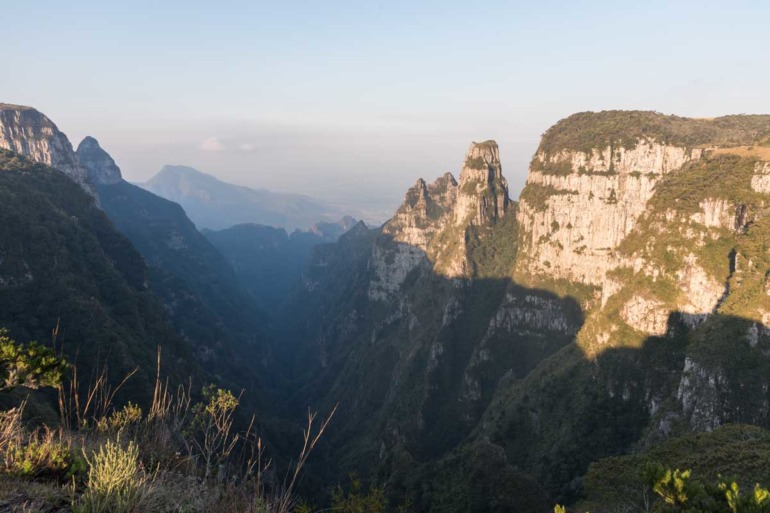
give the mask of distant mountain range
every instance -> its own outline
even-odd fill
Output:
[[[157,195],[180,204],[193,222],[201,229],[217,230],[231,227],[237,224],[253,223],[283,228],[289,231],[310,228],[319,221],[335,222],[348,213],[311,197],[298,194],[273,192],[263,189],[253,189],[224,182],[211,175],[203,173],[191,167],[166,165],[149,181],[137,185]]]

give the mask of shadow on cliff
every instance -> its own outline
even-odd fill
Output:
[[[339,409],[311,473],[318,489],[337,484],[338,477],[354,470],[364,477],[379,469],[386,474],[396,472],[395,466],[413,466],[438,459],[461,443],[478,423],[493,398],[501,378],[521,379],[549,356],[572,343],[584,320],[578,301],[543,290],[522,287],[503,277],[460,279],[437,275],[423,250],[397,242],[376,230],[358,230],[340,239],[339,243],[319,246],[303,277],[304,291],[284,313],[279,367],[288,373],[280,395],[290,398],[282,405],[287,417],[310,406],[324,412],[339,402]],[[382,281],[382,276],[400,276],[398,285]],[[380,250],[379,265],[371,256]]]
[[[611,347],[590,359],[574,341],[585,320],[577,299],[519,285],[504,277],[457,279],[435,274],[425,253],[373,230],[343,236],[339,243],[319,247],[303,278],[305,291],[285,313],[280,360],[289,377],[282,385],[286,415],[302,410],[309,404],[323,412],[338,402],[340,407],[323,446],[309,470],[308,489],[323,490],[351,470],[387,483],[393,496],[418,498],[423,511],[437,504],[463,504],[470,509],[447,507],[432,511],[507,511],[469,503],[451,491],[452,475],[487,475],[490,467],[520,476],[534,497],[541,493],[550,500],[573,501],[581,495],[582,477],[591,461],[632,450],[672,435],[735,421],[768,426],[766,378],[770,373],[765,353],[770,353],[770,331],[752,320],[714,314],[705,318],[674,311],[669,317],[666,336],[648,338],[638,347]],[[397,286],[377,284],[377,269],[371,258],[375,247],[385,251],[382,261],[387,267],[415,257]],[[491,482],[480,480],[478,489],[489,497]],[[504,484],[494,495],[506,496]]]
[[[575,344],[568,346],[544,361],[523,380],[500,383],[501,399],[487,411],[483,423],[456,453],[470,455],[486,442],[502,448],[510,465],[533,476],[555,501],[571,503],[582,495],[582,478],[590,463],[604,457],[640,451],[668,437],[695,431],[707,431],[726,423],[742,423],[770,427],[768,381],[770,374],[770,330],[753,320],[719,314],[693,316],[682,312],[673,312],[668,316],[666,335],[649,337],[638,347],[616,347],[607,349],[593,359],[587,358]]]

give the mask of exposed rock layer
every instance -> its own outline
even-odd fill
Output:
[[[452,277],[467,276],[470,271],[467,258],[467,230],[471,227],[490,228],[505,216],[511,203],[508,194],[508,184],[502,173],[498,145],[493,141],[471,144],[465,156],[458,183],[451,173],[447,173],[428,186],[422,178],[407,192],[404,202],[390,221],[384,226],[384,232],[392,237],[394,241],[416,247],[425,252],[437,272]]]
[[[33,108],[0,103],[0,147],[20,154],[64,172],[93,195],[93,190],[88,181],[87,171],[80,163],[68,139],[49,118]]]
[[[76,154],[82,166],[86,169],[90,183],[97,185],[108,185],[118,183],[122,181],[121,171],[110,155],[101,148],[98,142],[95,138],[88,136],[78,146]]]

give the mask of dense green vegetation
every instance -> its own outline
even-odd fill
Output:
[[[296,503],[296,489],[305,464],[325,431],[334,411],[325,420],[308,413],[303,445],[297,458],[288,469],[282,482],[271,476],[273,461],[265,455],[263,442],[253,421],[242,431],[236,423],[236,411],[240,405],[240,398],[229,391],[211,385],[203,388],[200,401],[195,401],[190,387],[170,388],[158,368],[157,379],[146,411],[129,401],[122,409],[113,404],[109,382],[97,380],[84,396],[99,399],[93,409],[88,402],[75,403],[76,418],[72,418],[66,391],[77,389],[77,377],[72,373],[63,386],[58,386],[61,374],[47,383],[59,387],[61,424],[57,427],[32,428],[23,419],[26,402],[0,413],[0,497],[10,500],[0,503],[12,511],[49,511],[58,507],[75,513],[190,512],[210,512],[217,511],[290,513]],[[372,496],[371,502],[385,504],[379,496]],[[349,503],[354,497],[347,497],[343,504]]]
[[[34,388],[59,386],[62,376],[68,365],[51,349],[32,342],[25,344],[19,344],[7,336],[8,332],[4,329],[0,329],[0,392],[7,392],[17,387]]]
[[[51,341],[53,332],[57,346],[71,363],[82,369],[86,381],[103,366],[109,366],[113,378],[120,379],[135,368],[140,370],[121,392],[127,396],[139,395],[151,387],[157,347],[161,346],[170,361],[179,361],[185,369],[176,368],[171,374],[174,380],[198,374],[198,368],[184,343],[174,332],[159,301],[147,288],[148,273],[144,261],[128,240],[118,232],[90,196],[64,174],[5,151],[0,151],[0,318],[0,325],[8,328],[9,336],[17,340]]]
[[[473,226],[469,227],[466,237],[466,250],[468,259],[472,267],[471,272],[473,277],[484,278],[503,278],[511,276],[515,262],[517,247],[517,227],[515,215],[515,205],[513,205],[503,219],[492,228]]]
[[[681,171],[665,176],[656,187],[656,193],[650,201],[650,215],[658,213],[667,208],[672,208],[684,214],[691,214],[702,210],[700,203],[707,199],[722,199],[738,204],[749,204],[756,207],[765,200],[764,195],[753,190],[751,186],[751,181],[757,160],[733,155],[718,155],[699,160],[686,165]]]
[[[549,153],[565,150],[571,150],[589,153],[594,149],[599,149],[614,145],[630,148],[635,147],[639,138],[653,138],[661,143],[689,147],[707,145],[734,146],[760,143],[770,136],[770,116],[758,115],[735,115],[706,119],[686,118],[649,111],[603,111],[601,112],[585,112],[572,115],[558,122],[544,133],[538,151]]]
[[[548,174],[560,176],[567,176],[573,172],[572,167],[570,162],[562,161],[564,162],[555,162],[547,161],[545,162],[538,158],[533,158],[530,165],[530,170],[540,172],[544,174]]]
[[[662,504],[652,489],[663,476],[657,468],[688,469],[691,484],[699,480],[702,486],[718,487],[721,479],[735,482],[743,490],[752,490],[755,483],[770,483],[770,432],[760,427],[736,424],[721,427],[712,432],[693,434],[669,439],[643,452],[603,459],[591,465],[585,477],[585,500],[576,509],[596,512],[615,511],[621,508],[650,508],[656,501],[661,508],[673,506]],[[707,506],[692,506],[694,511],[712,511]],[[692,490],[690,500],[695,500],[694,493],[700,495],[701,491]]]
[[[577,194],[571,191],[556,189],[555,187],[548,185],[542,185],[534,183],[529,183],[522,191],[519,201],[526,203],[527,206],[535,210],[544,210],[546,207],[548,198],[554,195],[562,195]]]

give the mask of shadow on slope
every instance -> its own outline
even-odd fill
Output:
[[[609,348],[594,359],[586,359],[576,345],[570,345],[544,361],[522,380],[505,380],[474,434],[460,452],[473,453],[475,445],[487,443],[503,448],[509,464],[532,475],[558,501],[575,501],[582,493],[582,477],[590,463],[604,457],[643,450],[671,436],[696,431],[708,431],[727,423],[742,423],[770,427],[768,381],[770,374],[770,330],[754,321],[732,316],[714,314],[705,319],[674,311],[669,317],[667,334],[660,337],[648,337],[640,348]]]
[[[315,476],[333,476],[313,481],[317,487],[328,486],[351,470],[386,484],[394,500],[415,499],[421,511],[540,511],[551,501],[574,502],[582,494],[582,477],[592,461],[649,447],[672,435],[711,429],[722,423],[737,422],[769,426],[767,380],[770,373],[770,330],[755,321],[717,314],[706,317],[672,312],[665,336],[647,337],[640,347],[623,347],[620,339],[594,358],[586,356],[574,340],[585,319],[577,299],[547,291],[522,287],[503,277],[459,279],[436,275],[422,250],[396,242],[377,231],[355,230],[336,245],[319,247],[305,278],[305,294],[290,311],[285,335],[285,359],[293,365],[294,382],[287,387],[290,408],[296,411],[305,404],[340,405],[324,454],[314,465]],[[382,282],[382,276],[403,276],[398,283]]]
[[[438,460],[462,442],[477,424],[494,395],[499,381],[504,375],[516,380],[525,376],[546,357],[571,344],[584,319],[577,301],[545,291],[521,287],[502,277],[459,279],[436,274],[425,253],[417,247],[395,242],[392,237],[360,226],[341,238],[337,245],[317,246],[313,262],[304,275],[304,292],[288,310],[282,359],[292,371],[293,382],[287,385],[287,411],[296,411],[310,403],[322,411],[339,402],[339,410],[329,433],[327,453],[314,464],[315,485],[322,489],[350,471],[388,481],[395,495],[404,492],[404,479],[421,465]],[[398,284],[387,280],[391,276],[399,276]]]

